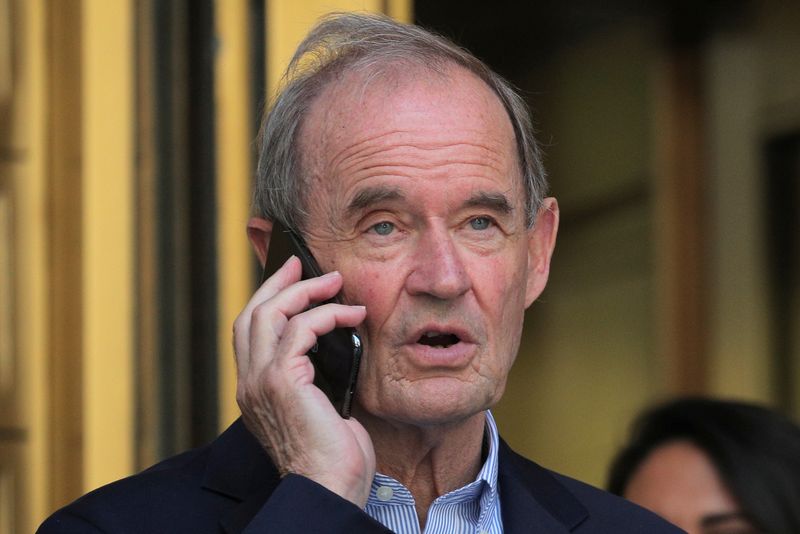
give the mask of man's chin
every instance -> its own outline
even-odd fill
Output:
[[[460,423],[489,408],[492,404],[492,397],[479,389],[466,386],[451,379],[429,380],[411,384],[392,398],[378,400],[373,407],[368,405],[363,408],[381,419],[421,427],[449,426]]]

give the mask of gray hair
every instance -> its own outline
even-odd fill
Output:
[[[289,229],[302,230],[306,218],[303,186],[309,183],[303,172],[303,158],[300,152],[298,138],[305,116],[318,95],[331,83],[347,72],[360,71],[375,74],[404,63],[427,68],[435,72],[444,72],[446,67],[454,65],[462,67],[484,81],[498,97],[507,111],[515,133],[526,199],[526,223],[532,227],[547,189],[547,180],[528,108],[524,100],[505,80],[472,54],[443,37],[413,25],[402,24],[384,16],[347,13],[329,15],[323,18],[298,47],[283,77],[282,86],[262,123],[258,141],[259,153],[253,202],[256,215],[283,222]]]

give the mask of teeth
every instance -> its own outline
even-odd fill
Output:
[[[459,342],[459,338],[455,334],[439,331],[426,331],[421,336],[417,342],[435,349],[445,349]]]

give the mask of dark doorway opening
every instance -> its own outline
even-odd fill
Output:
[[[766,190],[766,206],[764,211],[767,215],[766,240],[769,274],[773,364],[772,382],[775,394],[780,406],[788,412],[793,410],[796,397],[796,357],[800,348],[800,337],[795,326],[800,318],[800,211],[800,130],[768,139],[764,149],[767,181]]]

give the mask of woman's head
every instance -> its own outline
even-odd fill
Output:
[[[687,398],[664,404],[641,415],[634,424],[629,442],[612,463],[609,479],[609,490],[655,511],[692,533],[800,533],[800,428],[778,413],[752,404],[699,398]]]

